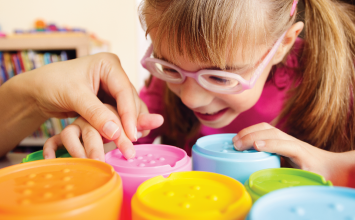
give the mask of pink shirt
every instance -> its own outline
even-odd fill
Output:
[[[299,65],[298,55],[303,47],[303,41],[298,37],[293,48],[287,59],[286,65],[278,68],[274,67],[273,70],[265,84],[262,94],[256,104],[250,109],[237,116],[228,126],[218,129],[212,128],[202,125],[198,136],[200,137],[213,134],[224,133],[236,133],[245,128],[260,123],[265,122],[269,123],[279,115],[282,109],[286,99],[287,92],[291,87],[293,81],[296,74],[296,70]],[[164,114],[164,96],[165,82],[154,77],[153,78],[149,87],[144,87],[140,92],[140,97],[146,104],[150,112],[151,113]],[[148,136],[138,140],[137,144],[152,143],[154,139],[162,134],[162,128],[158,128],[153,130],[152,130]],[[191,146],[185,146],[185,149],[190,156]],[[191,145],[191,143],[187,143],[187,145]]]

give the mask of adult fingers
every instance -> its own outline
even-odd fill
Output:
[[[278,129],[271,127],[273,128],[263,130],[259,130],[248,133],[243,136],[239,138],[234,137],[233,139],[234,143],[234,146],[236,150],[244,150],[248,149],[252,147],[255,141],[271,139],[292,140],[294,140],[294,138],[283,132]]]
[[[121,131],[120,126],[121,123],[118,117],[111,111],[90,91],[86,88],[81,88],[77,91],[81,91],[80,94],[77,94],[77,100],[74,100],[72,104],[74,109],[94,127],[98,130],[100,134],[106,138],[106,139],[113,140],[117,139],[120,135]]]
[[[66,148],[69,153],[72,157],[83,158],[87,158],[85,152],[84,148],[80,141],[81,131],[80,127],[79,126],[75,124],[70,124],[72,125],[67,126],[60,134],[63,144]]]
[[[56,157],[55,153],[59,146],[63,145],[61,138],[59,134],[56,135],[48,139],[47,140],[44,145],[43,148],[43,155],[44,159],[52,159],[56,158]]]
[[[76,124],[80,127],[81,131],[81,135],[86,154],[87,157],[93,159],[99,160],[104,162],[105,160],[104,150],[102,137],[101,136],[99,132],[86,121],[85,120],[81,118],[82,119],[76,121]]]
[[[105,91],[111,95],[115,99],[117,103],[117,110],[122,122],[122,125],[128,138],[132,141],[137,141],[137,127],[136,129],[138,115],[137,110],[136,96],[135,90],[122,67],[121,67],[119,59],[117,56],[107,54],[107,59],[103,60],[103,65],[101,69],[102,73],[101,81],[103,85]],[[108,60],[111,62],[106,62]]]

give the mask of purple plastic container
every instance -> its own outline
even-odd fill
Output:
[[[145,145],[135,145],[136,153],[136,157],[132,159],[126,160],[118,149],[112,151],[106,154],[106,162],[112,166],[122,179],[123,187],[123,202],[120,220],[131,220],[131,199],[139,185],[150,178],[161,175],[167,178],[171,173],[181,171],[191,171],[192,169],[191,159],[187,155],[185,151],[179,148],[167,145],[160,145],[149,144]]]

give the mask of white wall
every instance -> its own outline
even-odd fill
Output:
[[[143,32],[138,36],[140,29],[138,21],[137,9],[139,0],[45,0],[0,0],[0,23],[2,30],[8,33],[12,33],[14,29],[31,29],[35,20],[39,18],[43,19],[48,23],[53,22],[60,26],[65,26],[83,28],[90,32],[95,33],[98,37],[111,42],[111,51],[120,57],[123,67],[133,83],[137,88],[141,86],[143,81],[142,77],[146,77],[147,73],[139,67],[139,61],[146,48],[147,44],[142,36]]]

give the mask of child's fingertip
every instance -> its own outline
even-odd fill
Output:
[[[128,149],[124,151],[123,154],[126,159],[130,159],[134,157],[136,152],[135,151],[134,149]]]
[[[266,142],[264,141],[255,141],[255,146],[256,150],[261,151],[263,150],[261,149],[264,149],[266,145]]]

